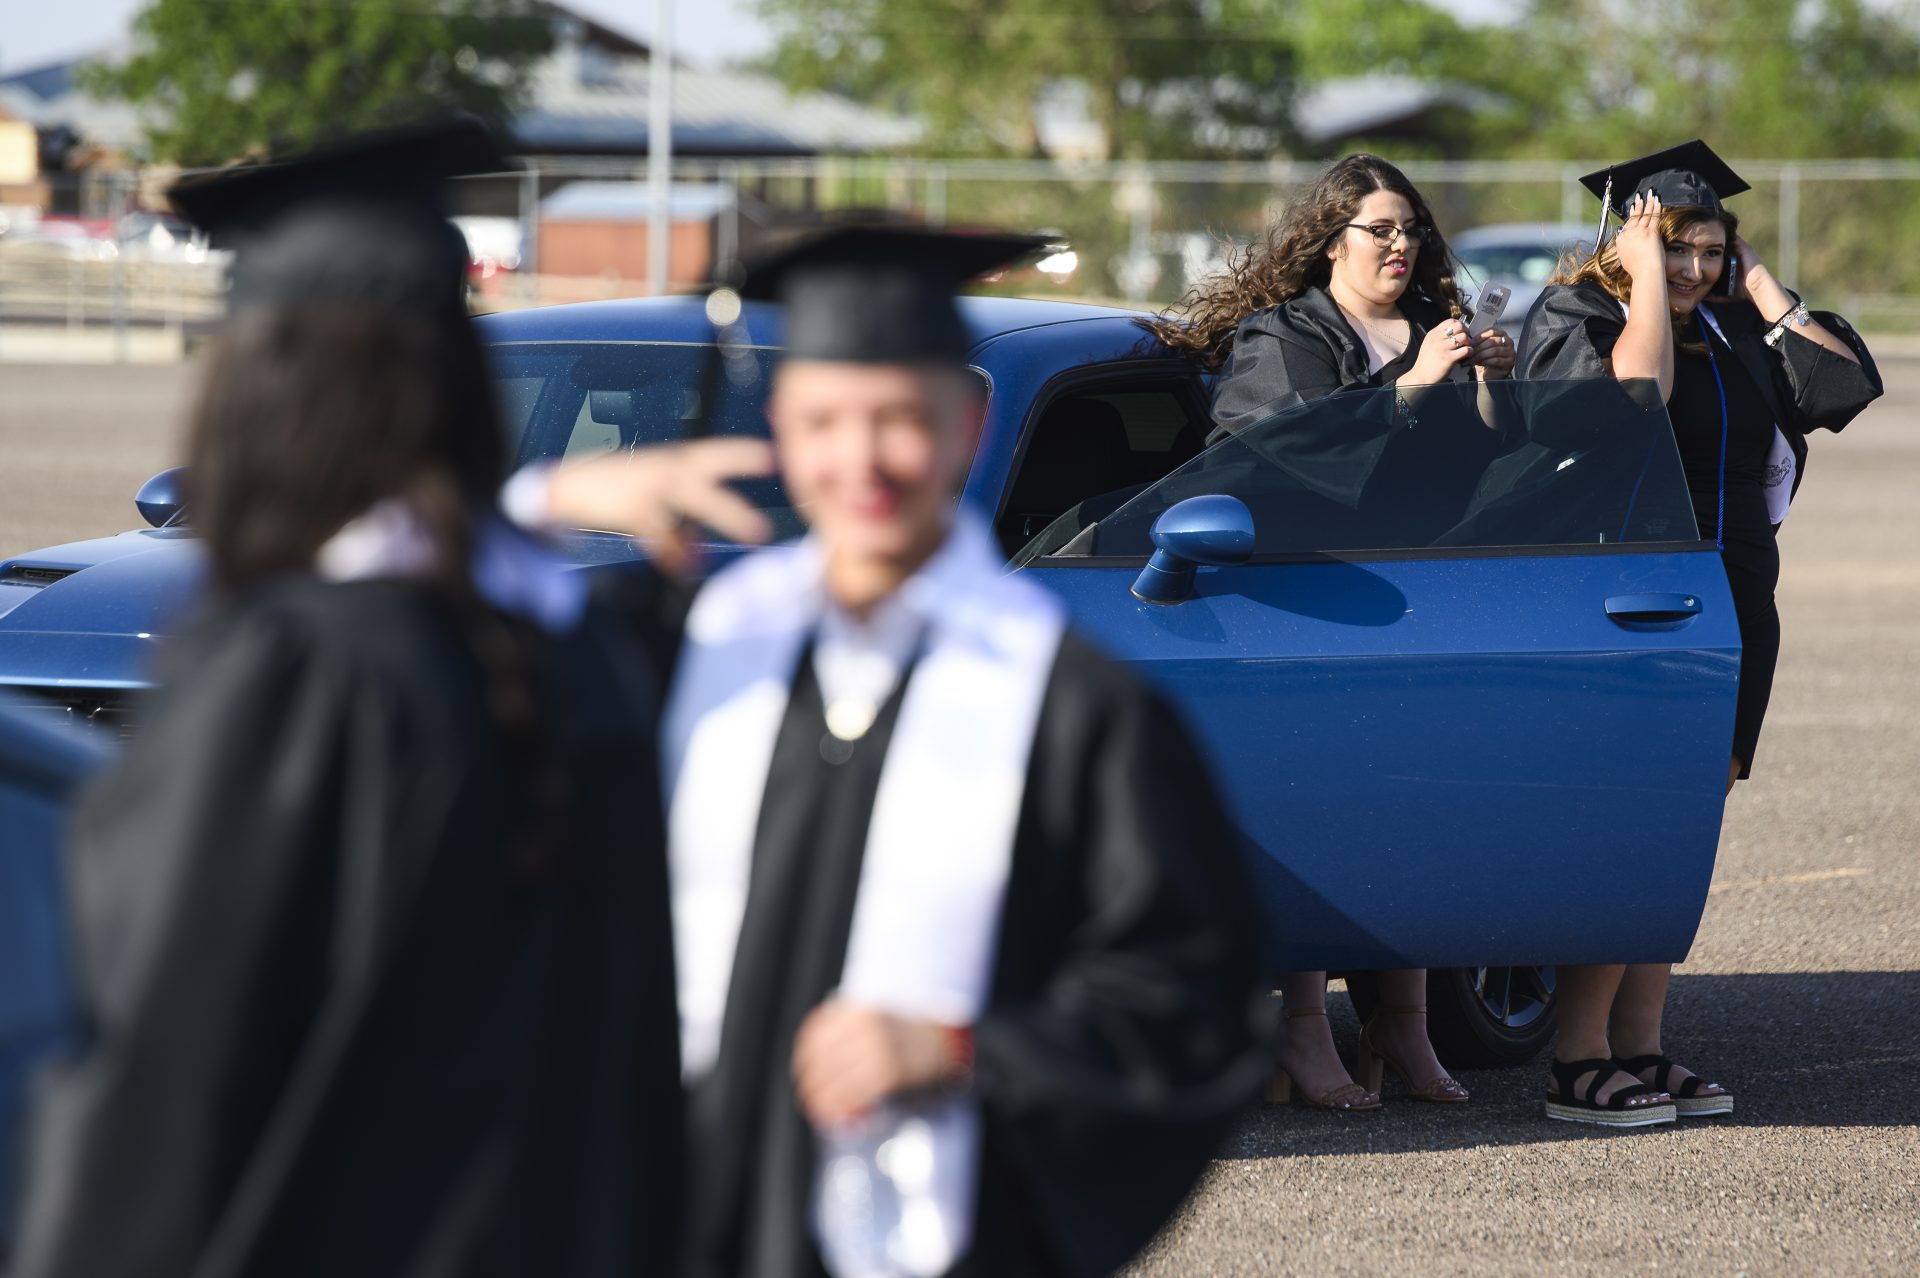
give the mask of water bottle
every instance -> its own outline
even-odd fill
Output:
[[[934,1175],[933,1128],[919,1109],[889,1102],[880,1105],[859,1118],[817,1133],[818,1153],[814,1199],[814,1232],[827,1270],[837,1278],[912,1278],[944,1272],[953,1262],[948,1236],[927,1196]]]

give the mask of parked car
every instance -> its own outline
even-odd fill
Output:
[[[1463,270],[1458,275],[1464,288],[1476,295],[1489,285],[1505,285],[1511,292],[1503,323],[1517,337],[1528,313],[1563,258],[1584,259],[1594,248],[1593,228],[1586,223],[1500,223],[1469,229],[1451,238],[1450,245]]]
[[[14,1196],[21,1103],[31,1070],[71,1041],[75,1031],[68,985],[62,882],[57,854],[64,804],[73,787],[107,757],[107,748],[83,729],[49,721],[44,712],[0,693],[0,1258],[8,1251],[9,1204]]]
[[[1713,545],[1699,540],[1669,425],[1609,382],[1510,384],[1490,410],[1443,387],[1417,399],[1419,429],[1391,394],[1350,393],[1298,407],[1207,448],[1209,384],[1197,367],[1148,336],[1135,312],[1065,303],[972,297],[962,307],[975,339],[971,361],[991,392],[984,434],[963,498],[988,515],[1012,563],[1064,597],[1079,627],[1178,701],[1206,744],[1259,875],[1276,968],[1343,970],[1363,1007],[1373,998],[1368,970],[1428,966],[1433,1032],[1445,1059],[1460,1066],[1527,1060],[1550,1038],[1553,963],[1683,958],[1704,902],[1718,835],[1740,645],[1728,587]],[[481,319],[519,462],[633,447],[688,432],[763,433],[762,398],[781,335],[775,309],[749,304],[740,340],[719,353],[698,300],[661,298],[533,309]],[[169,472],[141,491],[150,529],[33,552],[0,565],[0,676],[55,714],[126,729],[151,648],[194,593],[201,565]],[[614,572],[637,555],[626,537],[582,530],[567,542],[577,562]],[[776,479],[748,487],[786,533],[800,526]],[[1509,443],[1456,465],[1447,439],[1488,439],[1487,413]]]

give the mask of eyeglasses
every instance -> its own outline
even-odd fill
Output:
[[[1428,242],[1436,233],[1432,226],[1418,224],[1404,227],[1388,223],[1371,224],[1343,224],[1348,228],[1367,232],[1379,248],[1391,248],[1396,236],[1404,235],[1409,245],[1418,246]]]

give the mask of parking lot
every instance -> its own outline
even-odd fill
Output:
[[[1544,1068],[1462,1074],[1475,1098],[1463,1111],[1405,1103],[1390,1083],[1385,1114],[1339,1116],[1269,1107],[1248,1115],[1194,1200],[1137,1269],[1140,1274],[1912,1274],[1920,1263],[1920,790],[1920,359],[1887,360],[1889,394],[1840,437],[1816,437],[1807,486],[1782,536],[1784,648],[1772,706],[1753,776],[1730,800],[1712,898],[1690,961],[1677,972],[1669,1014],[1669,1050],[1738,1092],[1736,1116],[1663,1130],[1608,1134],[1544,1121],[1538,1111]],[[131,498],[141,480],[175,459],[192,373],[187,365],[96,367],[0,364],[0,554],[139,526]],[[1336,1035],[1350,1045],[1356,1027],[1336,997]],[[1606,869],[1594,869],[1595,908],[1605,908]]]

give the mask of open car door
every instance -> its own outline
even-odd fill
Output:
[[[1730,749],[1740,641],[1729,588],[1714,544],[1700,541],[1668,420],[1638,387],[1589,382],[1514,382],[1348,393],[1289,409],[1216,444],[1156,484],[1082,502],[1015,557],[1066,599],[1079,626],[1172,694],[1204,741],[1260,874],[1276,970],[1365,969],[1680,960],[1689,948],[1703,907],[1718,839]],[[1199,569],[1189,598],[1149,604],[1129,592],[1151,551],[1155,520],[1178,501],[1207,493],[1237,496],[1253,513],[1254,552],[1244,564]]]

